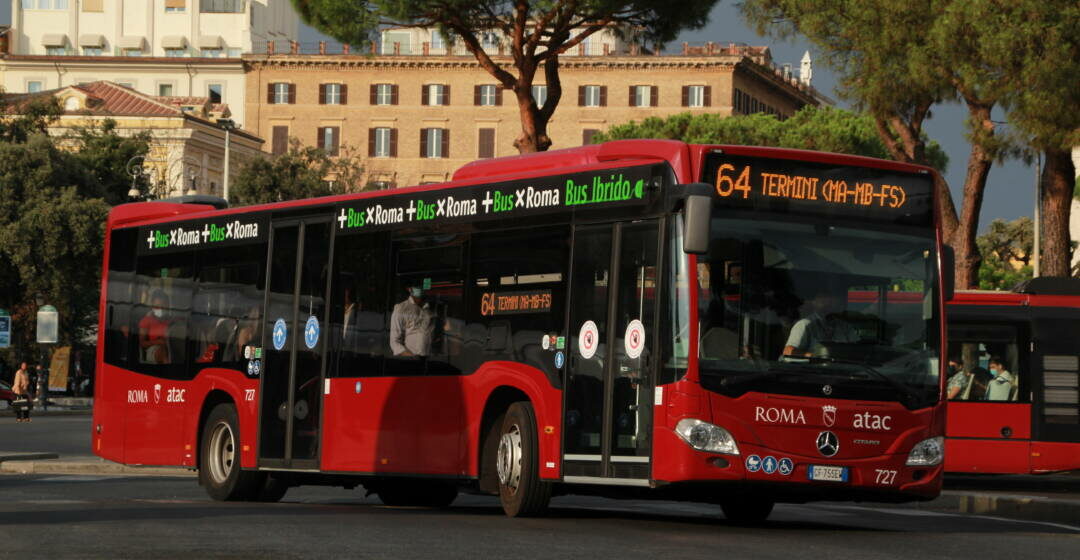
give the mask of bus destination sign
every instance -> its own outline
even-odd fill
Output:
[[[507,218],[528,214],[590,208],[646,202],[647,187],[659,174],[656,166],[641,166],[532,179],[351,201],[339,206],[336,215],[338,231],[344,233],[366,231],[409,224],[422,225],[478,219]]]
[[[498,292],[486,292],[481,295],[480,303],[482,316],[489,316],[531,313],[544,313],[552,310],[552,295],[551,290],[534,290],[532,291]]]
[[[909,174],[865,167],[843,166],[800,161],[732,156],[715,153],[706,158],[703,179],[713,185],[721,207],[730,207],[829,216],[884,220],[902,224],[923,225],[932,222],[933,188],[930,175]]]

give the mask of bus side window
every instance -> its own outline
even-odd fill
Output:
[[[137,295],[132,320],[132,330],[137,338],[136,371],[149,375],[173,379],[189,379],[194,376],[186,370],[188,347],[188,331],[193,285],[193,252],[179,252],[168,254],[142,257],[138,260],[135,291]]]
[[[387,302],[387,249],[388,239],[386,234],[360,234],[362,235],[339,236],[335,242],[335,266],[331,304],[331,365],[328,369],[330,375],[340,377],[377,376],[383,373],[384,350],[387,336],[384,328]]]
[[[197,368],[213,364],[241,370],[245,370],[244,346],[259,346],[265,275],[264,269],[266,244],[220,249],[205,249],[200,254],[199,280],[193,298],[190,333],[193,344],[192,357]]]
[[[949,334],[950,350],[949,357],[951,368],[947,392],[952,400],[999,402],[1017,402],[1024,399],[1020,398],[1028,384],[1027,373],[1021,369],[1025,359],[1021,354],[1018,329],[1009,325],[951,325]]]
[[[135,241],[137,229],[114,230],[111,235],[108,281],[106,292],[106,307],[104,320],[105,336],[105,361],[109,364],[128,368],[135,340],[132,336],[132,284],[134,280],[135,252]]]

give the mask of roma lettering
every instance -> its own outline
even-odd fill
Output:
[[[755,411],[755,421],[767,423],[800,424],[805,425],[806,421],[805,416],[803,411],[799,409],[792,409],[756,406]]]

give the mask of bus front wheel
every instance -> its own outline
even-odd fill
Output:
[[[503,420],[496,456],[496,471],[498,475],[500,500],[505,513],[511,517],[520,517],[540,515],[547,509],[551,495],[551,484],[541,481],[539,469],[538,430],[535,412],[530,402],[514,402],[508,409]]]
[[[768,500],[747,498],[737,501],[724,502],[720,505],[725,516],[730,522],[738,524],[756,524],[764,522],[769,516],[774,508],[775,502]]]
[[[258,498],[266,479],[265,473],[242,470],[240,464],[238,417],[235,407],[229,403],[222,403],[215,406],[208,416],[202,428],[202,443],[199,455],[199,481],[212,499],[220,501],[232,501],[253,500]]]

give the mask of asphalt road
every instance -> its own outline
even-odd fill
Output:
[[[767,525],[751,528],[729,525],[716,507],[664,502],[621,501],[575,497],[555,498],[550,517],[531,519],[506,519],[492,497],[462,496],[450,509],[389,508],[357,491],[326,488],[291,489],[284,502],[275,504],[212,503],[192,479],[135,477],[0,475],[0,556],[7,558],[123,557],[128,558],[324,558],[585,558],[774,558],[786,560],[821,557],[833,559],[916,558],[1074,558],[1080,549],[1080,530],[1058,525],[945,514],[912,509],[894,509],[837,505],[779,506]]]
[[[90,435],[92,420],[91,414],[59,415],[32,414],[32,423],[16,423],[14,416],[0,417],[0,451],[11,452],[48,452],[57,453],[63,456],[92,456]]]

